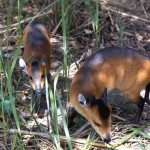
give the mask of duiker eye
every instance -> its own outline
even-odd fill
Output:
[[[34,79],[30,76],[29,79],[32,80]]]
[[[100,127],[100,124],[94,121],[94,124],[98,127]]]
[[[44,74],[42,74],[41,78],[43,79],[44,78]]]

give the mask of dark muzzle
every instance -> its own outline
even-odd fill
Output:
[[[40,89],[36,89],[35,92],[36,94],[41,95],[41,91],[42,93],[41,87]]]
[[[103,141],[107,143],[108,144],[111,140],[111,139],[110,135],[107,135],[104,139],[103,137]]]

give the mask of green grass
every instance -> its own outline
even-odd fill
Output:
[[[15,123],[12,128],[17,128],[17,129],[19,132],[18,136],[17,134],[12,135],[13,138],[12,143],[12,148],[16,146],[16,145],[20,147],[20,149],[24,149],[24,147],[22,144],[22,139],[20,131],[20,126],[18,117],[15,105],[15,87],[13,87],[12,82],[12,76],[16,63],[18,56],[20,52],[20,47],[22,43],[22,40],[20,40],[18,47],[14,54],[13,59],[5,58],[3,56],[3,51],[0,52],[0,61],[1,83],[0,98],[1,104],[2,104],[0,109],[1,109],[2,116],[3,120],[2,125],[1,123],[4,133],[4,137],[5,145],[9,139],[9,136],[7,130],[9,129],[9,125],[8,122],[9,122],[13,123],[12,118],[10,113],[13,113],[13,118],[14,116]],[[8,29],[9,29],[9,25],[11,24],[11,16],[13,11],[12,6],[13,8],[14,1],[9,1],[9,5],[7,9],[7,28],[6,37],[7,35],[6,41],[6,45],[8,48],[9,44],[9,40],[10,33]],[[5,83],[4,79],[3,77],[5,76],[6,83],[5,88],[2,86],[3,82]],[[8,113],[6,117],[5,116],[6,111]],[[5,52],[8,54],[8,51]],[[8,108],[9,110],[8,112],[7,110]],[[3,72],[3,76],[2,74]]]
[[[100,6],[99,0],[96,0],[96,2],[94,2],[90,0],[86,0],[85,2],[86,8],[87,6],[87,11],[89,14],[91,21],[91,25],[92,23],[93,30],[96,40],[96,48],[98,48],[100,41],[100,26],[99,19],[100,15],[99,8],[100,7],[99,4]]]
[[[120,45],[123,46],[124,42],[123,44],[124,34],[124,24],[121,18],[121,15],[117,13],[116,15],[117,17],[117,23],[119,27],[119,31],[120,29],[119,33],[120,35],[119,34],[120,40]]]
[[[67,43],[66,36],[68,25],[67,27],[68,19],[70,18],[67,18],[69,11],[65,12],[65,9],[68,8],[69,4],[66,2],[69,2],[69,0],[67,1],[61,0],[61,9],[62,23],[62,27],[63,43],[63,47],[64,51],[63,53],[64,57],[63,61],[63,65],[65,80],[66,92],[67,90],[66,96],[67,104],[68,102],[68,98],[69,100],[68,95],[68,60],[67,62],[68,58]],[[61,102],[59,97],[60,97],[58,93],[57,92],[57,96],[59,104],[59,105],[63,119],[63,123],[65,132],[67,139],[68,145],[70,150],[72,149],[72,146],[69,133],[66,121],[64,116]],[[65,1],[68,5],[68,6],[65,5]]]

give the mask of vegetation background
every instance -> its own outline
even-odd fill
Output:
[[[34,149],[34,150],[63,149],[63,150],[72,149],[78,150],[82,149],[86,150],[91,149],[138,149],[146,150],[150,149],[150,143],[149,108],[146,104],[143,114],[140,126],[133,126],[132,121],[134,118],[136,107],[132,104],[127,102],[118,91],[113,92],[109,94],[109,100],[113,108],[112,140],[110,144],[104,144],[99,137],[83,117],[80,115],[73,120],[73,124],[68,128],[68,117],[71,113],[68,109],[69,100],[68,93],[68,89],[71,81],[79,66],[87,57],[100,48],[116,45],[118,46],[123,45],[134,48],[138,51],[145,54],[150,57],[150,0],[85,0],[29,0],[0,0],[0,88],[0,149],[14,149],[18,150],[25,149],[29,150]],[[18,59],[21,55],[23,47],[22,39],[25,26],[33,20],[44,23],[48,29],[51,38],[52,50],[51,80],[50,85],[46,84],[46,88],[45,97],[41,98],[40,116],[37,118],[33,117],[31,113],[32,90],[29,85],[27,77],[20,69],[18,63]],[[48,112],[53,114],[51,119]]]

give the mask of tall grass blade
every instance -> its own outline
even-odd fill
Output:
[[[124,31],[124,25],[122,19],[121,21],[121,17],[119,13],[117,11],[117,21],[119,26],[120,32],[120,45],[122,46],[123,45]]]
[[[64,113],[62,105],[58,91],[56,91],[56,94],[58,101],[61,112],[63,123],[64,129],[67,139],[68,145],[70,150],[72,150],[71,138],[70,137],[67,125],[67,122],[66,122]]]
[[[95,19],[96,17],[95,21],[96,23],[95,28],[96,42],[96,47],[98,47],[100,37],[98,36],[100,36],[99,33],[100,33],[99,28],[99,3],[100,5],[99,0],[96,0],[96,14],[94,15],[96,15]]]
[[[17,135],[12,136],[14,137],[13,140],[13,141],[12,145],[11,150],[14,150],[16,145],[17,139]]]
[[[89,14],[91,21],[91,22],[95,36],[96,40],[96,47],[98,47],[99,43],[100,36],[99,21],[99,4],[100,6],[99,0],[96,0],[96,3],[94,2],[90,0],[86,0],[88,1],[85,1],[85,4],[87,8],[87,10]],[[95,4],[96,4],[96,8],[95,9]]]
[[[68,102],[68,85],[67,74],[68,76],[67,69],[67,65],[68,67],[67,62],[67,50],[66,35],[66,24],[65,11],[64,12],[65,7],[65,5],[64,7],[65,1],[63,0],[61,0],[61,10],[62,20],[62,24],[63,38],[63,49],[64,49],[63,53],[64,57],[63,59],[64,69],[65,80],[65,84],[67,91],[67,98],[66,98]]]
[[[50,84],[49,87],[49,91],[51,106],[52,115],[53,123],[52,128],[54,135],[55,133],[58,137],[59,134],[58,123],[57,113],[57,109],[56,98],[55,98],[52,90]],[[59,139],[57,139],[58,141],[57,142],[59,145],[60,147],[60,143]]]
[[[23,0],[18,0],[18,24],[19,22],[18,27],[18,28],[21,33],[21,28],[20,24],[21,20],[21,14],[23,6]]]

